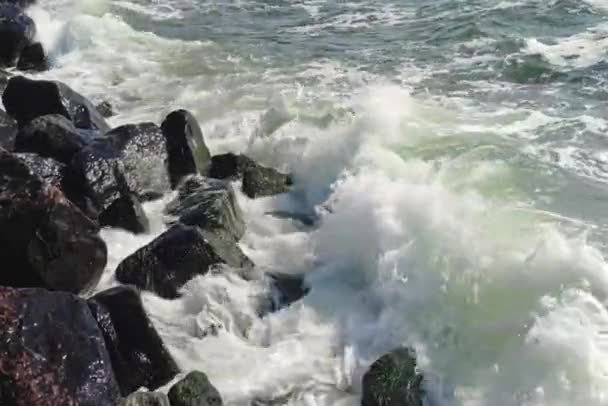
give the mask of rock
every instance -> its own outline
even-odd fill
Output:
[[[272,195],[287,192],[292,182],[290,175],[283,174],[272,168],[268,168],[258,164],[247,156],[229,153],[227,154],[217,155],[212,157],[211,164],[209,171],[209,176],[213,178],[234,180],[243,179],[242,190],[248,197],[253,198]]]
[[[294,275],[283,273],[274,272],[267,274],[271,280],[273,289],[273,310],[278,310],[287,306],[299,300],[309,293],[310,288],[306,283],[303,275]]]
[[[7,113],[0,109],[0,148],[3,148],[7,150],[12,151],[14,147],[15,138],[17,133],[17,124],[15,120],[10,117]]]
[[[0,3],[0,44],[3,44],[0,48],[0,66],[14,66],[24,48],[30,45],[36,34],[36,29],[34,21],[24,13],[23,9],[16,4],[6,3]]]
[[[30,170],[33,173],[49,184],[63,191],[64,177],[66,167],[61,163],[51,158],[45,158],[33,153],[16,153],[14,155],[24,162]]]
[[[105,120],[88,100],[65,84],[57,81],[37,80],[28,79],[22,76],[15,76],[10,78],[2,96],[3,103],[7,113],[17,120],[19,126],[24,126],[30,121],[40,116],[56,114],[62,115],[72,121],[76,128],[83,129],[97,130],[103,133],[108,131],[109,127]]]
[[[155,392],[135,392],[130,395],[119,403],[119,406],[171,406],[168,398],[166,394]]]
[[[424,397],[423,378],[417,371],[415,354],[407,348],[399,348],[383,356],[372,364],[370,368],[363,377],[362,388],[362,406],[422,406]]]
[[[166,143],[161,129],[153,123],[141,123],[124,125],[116,128],[106,134],[106,140],[116,152],[116,157],[122,162],[126,179],[130,188],[139,195],[144,195],[152,192],[164,193],[170,190],[169,178],[166,170],[167,154]]]
[[[199,227],[204,232],[222,231],[233,237],[237,241],[242,237],[245,231],[245,225],[240,208],[233,189],[229,182],[212,179],[207,179],[200,176],[192,176],[185,179],[179,187],[177,197],[166,206],[165,213],[176,218],[180,223]]]
[[[78,131],[70,120],[61,115],[54,114],[37,117],[28,123],[20,129],[16,137],[15,144],[15,151],[20,152],[32,152],[44,157],[54,158],[58,161],[70,165],[74,155],[84,148],[88,142]]]
[[[136,196],[132,194],[126,194],[116,200],[103,212],[99,216],[100,225],[119,228],[122,228],[135,234],[140,234],[149,231],[149,222],[141,204]]]
[[[169,114],[162,124],[161,128],[167,144],[168,162],[168,168],[169,176],[172,188],[177,187],[182,178],[191,174],[205,174],[210,164],[211,156],[209,151],[205,143],[202,132],[198,123],[192,114],[185,110],[178,110]]]
[[[8,406],[50,405],[113,406],[119,397],[119,391],[101,333],[84,299],[65,292],[51,292],[41,289],[16,289],[0,286],[0,373],[0,404]]]
[[[116,279],[123,283],[132,284],[142,289],[152,291],[164,298],[179,298],[178,290],[187,282],[196,276],[206,274],[212,266],[222,264],[237,268],[243,268],[252,267],[252,263],[242,252],[233,239],[216,236],[206,235],[196,227],[176,224],[149,244],[141,248],[121,262],[116,271]]]
[[[139,293],[133,288],[125,286],[120,286],[98,293],[89,300],[89,306],[102,331],[121,393],[125,396],[141,387],[145,387],[150,390],[154,390],[170,381],[179,371],[178,367],[162,341],[143,308]]]
[[[21,52],[17,65],[17,69],[24,71],[32,70],[35,71],[42,71],[48,69],[48,64],[47,57],[44,51],[43,47],[41,43],[35,43],[25,47]]]
[[[36,1],[32,0],[2,0],[2,2],[14,4],[24,9],[30,6],[31,5],[36,3]]]
[[[172,406],[220,406],[224,404],[218,391],[211,383],[204,372],[194,371],[189,373],[186,377],[175,384],[169,391],[168,396]]]
[[[96,108],[99,113],[105,118],[106,118],[110,117],[114,115],[113,107],[110,103],[106,101],[103,101],[97,105]]]
[[[59,189],[44,181],[30,170],[24,161],[5,151],[0,151],[0,247],[0,263],[12,265],[0,271],[0,285],[18,287],[43,287],[53,290],[63,290],[76,293],[87,291],[96,285],[106,264],[107,250],[104,242],[97,236],[98,226],[69,201]]]

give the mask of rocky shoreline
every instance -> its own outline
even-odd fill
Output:
[[[213,155],[207,147],[197,119],[187,110],[175,110],[160,123],[134,123],[112,128],[105,119],[113,113],[108,102],[97,106],[62,82],[29,79],[14,71],[0,71],[0,86],[3,107],[0,111],[0,257],[4,265],[0,277],[0,404],[9,406],[52,405],[169,405],[173,406],[222,405],[221,395],[202,371],[191,371],[169,389],[168,394],[153,392],[183,375],[152,324],[141,302],[140,291],[148,291],[167,299],[179,298],[181,287],[196,276],[229,268],[238,270],[246,278],[256,267],[238,246],[246,226],[232,185],[238,184],[250,199],[289,192],[293,182],[291,176],[261,165],[245,155],[227,154]],[[399,348],[376,361],[363,379],[362,405],[423,405],[424,390],[413,352]],[[150,225],[141,203],[161,198],[172,191],[176,196],[165,208],[168,229],[149,244],[132,253],[118,265],[115,276],[120,286],[90,296],[107,265],[107,247],[98,234],[102,227],[120,228],[133,233],[147,233]],[[36,26],[27,15],[27,2],[0,2],[0,67],[22,70],[45,70],[48,62],[41,44],[34,42]],[[303,277],[276,274],[266,275],[277,293],[259,313],[261,317],[299,300],[309,292]]]

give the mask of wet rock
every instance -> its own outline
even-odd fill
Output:
[[[63,116],[55,114],[42,116],[35,118],[20,129],[16,137],[15,144],[15,151],[20,152],[32,152],[44,157],[53,158],[65,164],[70,164],[73,156],[87,145],[87,141],[78,131],[70,120]]]
[[[114,113],[113,106],[107,101],[103,101],[97,105],[96,108],[97,110],[103,117],[108,118],[114,115]]]
[[[176,188],[182,178],[191,174],[205,174],[210,164],[211,156],[204,140],[203,134],[197,121],[191,113],[185,110],[178,110],[169,114],[163,122],[161,127],[167,143],[168,163],[167,161],[169,175],[172,188]]]
[[[168,398],[166,394],[155,392],[135,392],[130,395],[125,399],[119,402],[118,406],[171,406]]]
[[[182,224],[197,226],[202,230],[210,233],[216,231],[224,232],[233,237],[237,241],[242,237],[245,231],[245,225],[240,208],[233,189],[229,182],[195,176],[191,176],[185,179],[179,187],[177,198],[168,204],[165,211],[169,215],[175,217]]]
[[[14,289],[0,286],[0,373],[0,404],[8,406],[45,405],[114,406],[120,395],[101,332],[84,299],[65,292],[51,292],[41,289]]]
[[[0,109],[0,147],[10,151],[14,149],[14,144],[17,132],[17,124],[15,120],[10,117],[7,113]]]
[[[134,285],[142,289],[152,291],[164,298],[174,298],[179,297],[178,290],[187,282],[198,275],[204,275],[215,265],[225,264],[237,268],[252,268],[252,262],[245,256],[232,238],[219,235],[205,235],[199,228],[177,224],[172,227],[149,244],[140,249],[120,263],[116,272],[116,277],[120,282]]]
[[[89,300],[89,306],[102,331],[121,393],[125,396],[141,387],[145,387],[150,390],[154,390],[170,381],[179,371],[175,362],[166,348],[143,308],[139,293],[131,287],[121,286],[98,293]]]
[[[103,133],[108,131],[109,127],[105,120],[94,107],[91,102],[65,84],[57,81],[37,80],[28,79],[22,76],[16,76],[10,78],[2,96],[3,103],[7,113],[17,120],[19,126],[24,126],[30,121],[40,116],[56,114],[61,115],[72,121],[76,128],[83,129],[97,130]]]
[[[48,63],[46,54],[41,43],[35,43],[25,47],[21,52],[17,65],[17,69],[24,71],[32,70],[33,71],[42,71],[48,69]]]
[[[109,227],[122,228],[135,234],[140,234],[149,231],[149,222],[141,204],[136,196],[132,194],[128,194],[122,196],[116,200],[103,212],[99,216],[100,225]]]
[[[273,288],[273,310],[275,311],[288,306],[304,297],[310,291],[310,287],[306,283],[303,275],[294,275],[275,272],[267,274],[271,280],[271,285]]]
[[[229,153],[218,155],[212,157],[211,165],[209,171],[209,176],[213,178],[234,180],[243,179],[242,190],[248,197],[253,198],[267,196],[287,192],[292,184],[291,177],[272,168],[268,168],[258,164],[247,156]]]
[[[16,153],[15,156],[22,160],[33,173],[49,184],[63,191],[64,176],[66,167],[61,163],[51,158],[45,158],[33,153]]]
[[[220,406],[224,404],[218,391],[211,383],[205,373],[194,371],[189,373],[186,377],[175,384],[169,391],[168,396],[172,406]]]
[[[0,44],[3,44],[0,48],[0,66],[14,66],[17,62],[20,55],[23,49],[31,44],[36,34],[36,29],[34,21],[24,13],[23,9],[16,4],[4,3],[0,3]]]
[[[24,161],[5,151],[0,151],[0,247],[0,263],[11,264],[0,271],[0,285],[18,287],[43,287],[53,290],[63,290],[76,293],[87,291],[96,285],[106,264],[107,250],[105,244],[97,235],[98,226],[81,212],[59,189],[44,181],[30,170]]]
[[[371,365],[370,369],[366,373],[363,378],[362,406],[422,406],[424,397],[423,378],[417,371],[415,353],[407,348],[399,348],[383,356]]]
[[[116,157],[123,163],[125,176],[129,187],[140,196],[151,193],[164,193],[170,190],[169,178],[166,170],[167,154],[165,139],[161,130],[158,126],[152,123],[141,123],[139,124],[130,124],[118,127],[106,134],[106,141],[110,143],[111,147],[117,153]]]

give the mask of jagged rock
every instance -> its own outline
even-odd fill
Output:
[[[99,216],[100,225],[105,226],[122,228],[135,234],[146,233],[149,229],[149,222],[141,204],[136,196],[132,194],[122,196],[116,200],[103,212]]]
[[[245,225],[240,208],[233,189],[229,182],[195,176],[190,176],[179,185],[177,197],[167,205],[165,213],[176,218],[180,223],[199,227],[202,231],[210,233],[217,231],[224,232],[233,237],[237,241],[242,237],[245,231]]]
[[[96,108],[99,113],[105,118],[108,118],[114,115],[114,113],[113,106],[107,101],[103,101],[97,105]]]
[[[363,377],[362,388],[362,406],[422,406],[424,396],[423,379],[417,370],[415,353],[407,348],[398,348],[383,356],[372,364],[370,368]]]
[[[30,45],[36,34],[36,29],[34,21],[24,13],[23,9],[16,4],[6,3],[0,2],[0,44],[3,44],[0,48],[0,66],[14,66],[24,48]]]
[[[258,164],[247,156],[229,153],[218,155],[212,157],[211,164],[209,171],[209,176],[213,178],[234,180],[243,179],[242,190],[248,197],[253,198],[272,195],[287,192],[292,184],[291,177],[272,168],[268,168]]]
[[[49,184],[63,191],[65,169],[65,165],[51,158],[45,158],[33,153],[15,153],[15,156],[23,161],[33,173]]]
[[[151,193],[164,193],[170,190],[169,178],[166,170],[167,152],[165,139],[161,130],[156,124],[148,123],[122,125],[106,134],[105,141],[110,143],[112,149],[116,152],[116,156],[124,166],[125,177],[130,188],[140,196]]]
[[[205,174],[210,164],[211,156],[204,140],[203,134],[197,121],[191,113],[185,110],[178,110],[169,114],[163,122],[161,127],[167,143],[168,162],[167,162],[170,181],[172,188],[177,187],[182,178],[191,174]]]
[[[31,70],[36,71],[42,71],[48,69],[48,63],[46,54],[41,43],[35,43],[25,47],[21,52],[17,65],[17,69],[25,71]]]
[[[86,291],[96,285],[106,264],[107,250],[104,242],[97,236],[98,226],[69,201],[59,189],[44,181],[30,170],[24,161],[5,151],[0,151],[0,247],[0,263],[7,264],[0,272],[0,285],[18,287],[43,287],[53,290],[63,290],[77,293]]]
[[[178,367],[162,341],[147,315],[143,307],[139,293],[131,287],[121,286],[98,293],[89,300],[89,306],[102,331],[121,394],[125,396],[141,387],[145,387],[150,390],[154,390],[170,381],[179,371]]]
[[[10,151],[13,150],[14,146],[15,139],[17,132],[17,124],[15,120],[10,117],[7,113],[0,109],[0,147]]]
[[[168,396],[172,406],[223,406],[223,401],[217,389],[212,384],[204,373],[197,371],[191,371],[186,377],[175,384],[169,391]]]
[[[271,285],[273,288],[273,310],[277,310],[287,306],[301,299],[310,291],[310,287],[306,283],[303,275],[294,275],[283,273],[274,272],[267,274],[271,280]]]
[[[88,142],[78,131],[72,122],[65,117],[61,115],[54,114],[37,117],[18,130],[15,142],[15,151],[20,152],[32,152],[44,157],[49,157],[65,164],[70,164],[74,155],[84,148]]]
[[[56,114],[62,115],[72,121],[76,128],[83,129],[97,130],[103,133],[107,132],[110,128],[103,117],[97,111],[91,102],[62,82],[42,80],[34,80],[19,76],[10,78],[2,96],[3,103],[7,113],[17,120],[19,126],[24,126],[30,121],[40,116]]]
[[[113,406],[120,396],[101,332],[84,299],[65,292],[51,292],[41,289],[16,289],[0,286],[0,363],[0,404],[5,406],[48,405]]]
[[[122,399],[117,406],[171,406],[168,398],[166,394],[155,392],[136,392],[129,395],[126,399]]]
[[[226,237],[206,235],[196,227],[176,224],[149,244],[141,248],[118,265],[116,277],[120,282],[134,285],[142,289],[152,291],[165,298],[174,298],[179,297],[178,290],[188,281],[198,275],[205,275],[212,266],[222,264],[237,268],[245,268],[252,267],[251,261],[245,256],[232,238]]]

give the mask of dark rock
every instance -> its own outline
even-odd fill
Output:
[[[289,191],[289,187],[292,183],[291,177],[272,168],[268,168],[260,165],[245,155],[237,155],[229,153],[227,154],[217,155],[212,157],[211,165],[209,171],[209,176],[214,178],[235,180],[242,179],[242,190],[248,197],[253,198],[272,195],[282,193]]]
[[[0,404],[8,406],[35,405],[48,406],[55,405],[114,406],[119,397],[119,391],[101,333],[84,299],[65,292],[51,292],[41,289],[14,289],[0,286],[0,363]]]
[[[89,300],[89,306],[102,331],[121,393],[125,396],[141,387],[145,387],[150,390],[154,390],[170,381],[179,371],[178,367],[162,341],[147,315],[143,307],[139,293],[135,289],[125,286],[121,286],[98,293]]]
[[[217,389],[211,383],[205,373],[194,371],[189,373],[186,377],[175,384],[169,391],[168,396],[172,406],[219,406],[223,405],[222,399]]]
[[[109,126],[90,101],[63,83],[57,81],[35,80],[29,79],[22,76],[17,76],[10,78],[2,96],[3,103],[7,113],[17,120],[19,126],[23,126],[37,117],[46,115],[59,114],[71,120],[76,128],[98,130],[103,133],[109,130]]]
[[[99,216],[100,225],[119,228],[122,228],[135,234],[146,233],[149,229],[149,222],[143,209],[137,197],[131,194],[126,194],[116,200],[104,211]]]
[[[120,263],[116,272],[116,277],[120,282],[134,285],[142,289],[152,291],[165,298],[174,298],[179,297],[178,290],[187,282],[196,276],[206,274],[212,266],[222,264],[237,268],[251,267],[252,263],[242,252],[234,240],[228,237],[205,235],[199,228],[177,224],[150,243],[140,249]]]
[[[27,165],[31,172],[32,172],[47,183],[63,191],[64,177],[66,166],[65,165],[51,158],[45,158],[33,153],[16,153],[15,156],[22,160]]]
[[[170,406],[169,400],[166,394],[155,392],[135,392],[130,395],[119,403],[118,406]]]
[[[310,288],[306,283],[303,275],[295,275],[275,272],[267,274],[271,280],[273,289],[273,310],[277,310],[285,307],[299,300],[309,293]]]
[[[12,265],[0,271],[0,285],[18,287],[43,287],[53,290],[64,290],[76,293],[86,291],[95,286],[99,279],[106,264],[107,250],[105,244],[97,235],[98,226],[88,218],[57,188],[47,183],[33,173],[23,160],[5,151],[0,151],[0,247],[0,263]]]
[[[87,140],[80,134],[71,121],[61,115],[54,114],[37,117],[21,128],[18,133],[15,142],[15,151],[20,152],[32,152],[44,157],[49,157],[65,164],[70,164],[73,156],[87,145]]]
[[[222,231],[233,237],[237,241],[242,237],[245,231],[245,225],[240,208],[233,189],[229,182],[219,180],[203,178],[199,176],[192,176],[185,179],[179,187],[177,198],[168,204],[165,211],[169,215],[175,217],[182,224],[197,226],[205,232]]]
[[[287,219],[297,221],[305,226],[313,226],[317,220],[316,215],[312,214],[292,212],[280,210],[272,211],[263,213],[277,218],[283,219]]]
[[[415,354],[407,348],[399,348],[383,356],[371,365],[370,369],[366,373],[363,378],[362,406],[422,406],[424,396],[423,379],[417,370]]]
[[[110,103],[106,101],[103,101],[97,105],[96,108],[99,113],[104,117],[106,118],[110,117],[114,115],[113,107]]]
[[[191,174],[205,174],[210,164],[211,155],[205,143],[203,135],[199,125],[197,121],[191,113],[185,110],[178,110],[169,114],[163,122],[161,127],[167,143],[168,163],[167,161],[169,175],[172,188],[176,188],[182,178]]]
[[[14,147],[15,138],[17,133],[17,124],[15,120],[10,117],[7,113],[0,109],[0,148],[3,148],[7,150],[12,151]]]
[[[46,54],[41,43],[35,43],[25,47],[21,52],[17,65],[17,69],[25,71],[31,70],[36,71],[42,71],[48,69],[48,63]]]
[[[16,4],[6,3],[0,3],[0,44],[3,44],[0,48],[0,66],[14,66],[24,48],[30,45],[36,34],[36,29],[34,21],[24,13],[23,9]]]
[[[151,192],[162,193],[171,190],[166,169],[167,155],[166,143],[162,131],[155,123],[141,123],[120,126],[107,133],[105,141],[110,143],[124,167],[124,171],[129,187],[139,195],[147,194]]]
[[[2,0],[2,2],[7,3],[18,5],[20,7],[24,9],[30,6],[31,5],[36,3],[36,1],[34,0]]]

